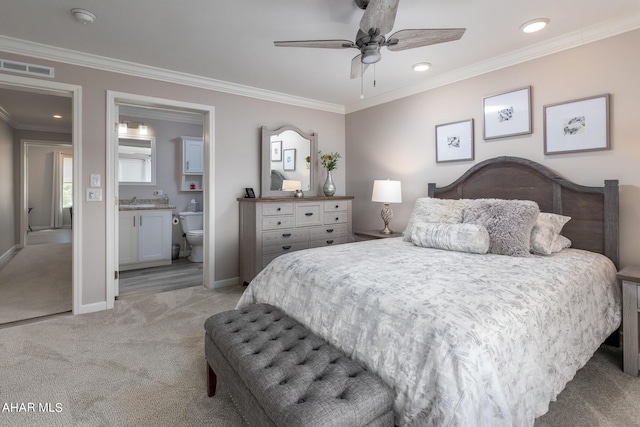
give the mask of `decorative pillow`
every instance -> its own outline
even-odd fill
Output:
[[[490,237],[489,253],[512,256],[525,257],[530,256],[530,247],[531,231],[537,220],[539,212],[538,204],[532,201],[485,199],[478,199],[469,202],[464,210],[464,223],[470,223],[484,226],[487,230]]]
[[[530,249],[532,253],[543,255],[553,254],[554,244],[560,233],[563,227],[571,218],[571,217],[550,213],[540,213],[538,217],[537,221],[532,230],[531,237],[531,245]]]
[[[560,252],[562,250],[571,246],[572,242],[566,237],[562,235],[558,235],[556,240],[553,245],[552,253]]]
[[[463,213],[464,207],[469,200],[463,199],[440,199],[426,197],[428,198],[418,198],[415,203],[414,207],[406,228],[403,234],[403,240],[409,242],[411,238],[413,224],[417,222],[434,223],[462,223],[463,219]]]
[[[490,242],[490,238],[486,228],[480,225],[472,224],[455,224],[437,223],[415,222],[412,228],[411,240],[416,246],[480,254],[486,254],[489,249]]]

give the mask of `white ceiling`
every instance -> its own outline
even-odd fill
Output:
[[[364,100],[360,99],[361,81],[349,79],[351,58],[360,52],[354,49],[314,49],[274,47],[274,40],[343,39],[353,40],[363,11],[356,7],[353,0],[246,0],[242,1],[192,0],[185,2],[170,0],[61,0],[44,2],[40,0],[2,0],[0,4],[0,51],[17,39],[187,74],[337,106],[348,112],[443,84],[640,27],[640,0],[400,0],[393,32],[401,29],[467,27],[466,34],[458,41],[397,52],[382,49],[382,59],[375,67],[376,88],[373,87],[374,69],[370,67],[364,78]],[[523,22],[546,16],[551,22],[547,29],[535,34],[523,34],[519,28]],[[70,12],[73,7],[86,8],[97,16],[95,23],[83,25],[75,21]],[[411,70],[412,64],[424,61],[432,63],[432,68],[424,74]]]

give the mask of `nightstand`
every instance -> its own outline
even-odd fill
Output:
[[[390,234],[383,234],[378,230],[368,230],[364,231],[356,231],[353,233],[357,236],[364,238],[364,240],[377,239],[381,239],[397,237],[401,237],[403,233],[399,232],[394,232]]]
[[[627,266],[620,271],[617,275],[618,279],[622,280],[623,299],[623,369],[625,373],[633,376],[637,376],[640,362],[639,337],[639,328],[640,294],[640,267],[636,266]]]

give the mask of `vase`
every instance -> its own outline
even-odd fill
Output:
[[[332,171],[327,170],[327,177],[325,182],[323,186],[323,191],[326,196],[332,196],[335,194],[336,188],[332,178]]]

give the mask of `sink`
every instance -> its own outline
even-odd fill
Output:
[[[133,205],[120,205],[120,209],[132,209],[149,208],[153,208],[157,206],[156,204],[137,204]]]

